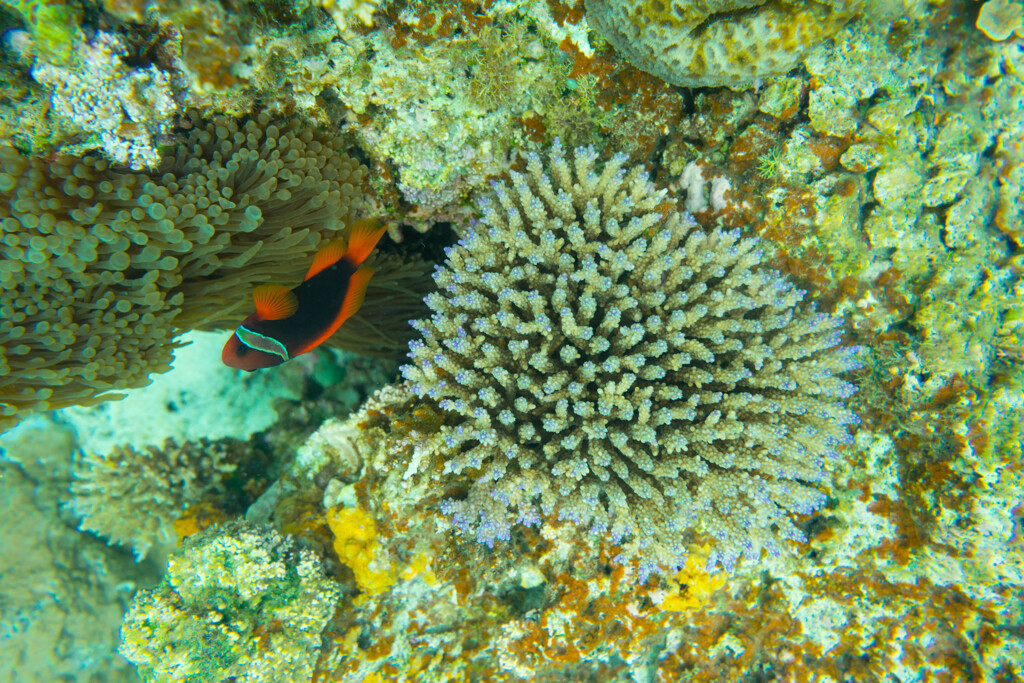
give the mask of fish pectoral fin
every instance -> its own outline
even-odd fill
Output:
[[[373,268],[365,267],[360,267],[351,275],[348,285],[348,289],[340,310],[337,325],[339,325],[356,313],[360,308],[364,301],[368,283],[374,272]]]
[[[381,220],[374,219],[360,219],[353,222],[349,232],[348,250],[345,255],[357,266],[361,264],[367,258],[387,229]]]
[[[308,280],[339,261],[345,256],[347,247],[345,240],[342,237],[337,239],[333,239],[321,246],[315,255],[308,271],[303,280]]]
[[[287,318],[294,314],[298,307],[298,300],[294,293],[286,286],[277,284],[262,284],[253,289],[253,299],[258,316],[264,320],[278,320]]]

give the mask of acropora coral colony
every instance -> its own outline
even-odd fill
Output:
[[[856,389],[835,375],[859,366],[855,347],[840,348],[839,321],[799,305],[805,294],[760,263],[763,256],[755,239],[741,239],[737,231],[704,233],[636,168],[626,172],[623,154],[598,167],[595,150],[580,148],[567,157],[557,139],[547,164],[531,153],[524,173],[511,172],[512,187],[497,182],[479,221],[450,253],[435,277],[440,290],[426,298],[434,316],[414,324],[424,337],[412,342],[412,364],[403,369],[414,393],[459,416],[459,423],[443,429],[444,455],[434,466],[452,473],[473,472],[466,498],[443,503],[456,526],[488,544],[509,538],[512,524],[537,524],[553,515],[607,536],[641,561],[641,580],[658,565],[680,568],[690,554],[682,541],[686,530],[696,527],[716,540],[708,562],[731,568],[741,553],[756,561],[764,549],[778,555],[780,538],[804,539],[787,515],[794,510],[806,514],[822,505],[825,496],[810,484],[824,478],[823,459],[850,438],[845,428],[855,418],[842,404]]]
[[[62,506],[83,531],[166,565],[159,583],[136,592],[121,624],[119,651],[146,681],[617,680],[1024,681],[1024,436],[1018,416],[1024,404],[1024,11],[1016,0],[714,2],[619,0],[460,2],[384,0],[217,3],[0,0],[0,430],[41,412],[110,400],[168,370],[183,332],[232,329],[251,311],[253,287],[295,288],[323,244],[346,241],[360,217],[381,221],[366,298],[329,344],[405,366],[387,387],[360,383],[353,363],[346,380],[373,397],[348,416],[309,360],[302,397],[277,404],[279,423],[251,439],[122,445],[109,453],[78,453]]]

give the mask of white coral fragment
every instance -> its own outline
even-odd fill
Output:
[[[1020,37],[1024,37],[1024,4],[1010,0],[990,0],[981,7],[976,22],[976,27],[992,40],[1001,41],[1008,39],[1015,33]]]

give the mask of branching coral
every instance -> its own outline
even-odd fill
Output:
[[[129,446],[120,446],[107,455],[86,454],[78,464],[71,487],[72,499],[68,507],[82,519],[79,529],[96,533],[118,544],[131,547],[137,558],[144,558],[152,546],[174,540],[172,524],[183,512],[209,495],[222,491],[223,478],[235,470],[237,456],[232,454],[231,441],[187,443],[179,445],[168,439],[162,449],[152,446],[137,450]]]
[[[318,557],[269,528],[236,523],[214,528],[188,540],[171,558],[164,581],[155,589],[140,591],[123,622],[121,653],[136,665],[145,680],[209,683],[231,679],[251,683],[310,680],[321,644],[321,632],[332,614],[340,592],[336,584],[324,578]]]
[[[433,317],[416,323],[424,338],[414,342],[404,373],[418,395],[431,398],[460,419],[443,435],[444,473],[469,476],[467,497],[444,503],[458,528],[489,544],[507,537],[515,524],[539,524],[546,514],[568,519],[625,546],[650,571],[655,563],[679,567],[687,556],[682,531],[693,528],[709,533],[718,544],[709,561],[730,567],[742,553],[756,560],[763,549],[777,554],[781,539],[802,539],[787,513],[813,511],[825,498],[813,485],[824,477],[823,460],[848,438],[846,426],[856,420],[842,402],[855,390],[835,375],[858,366],[857,349],[840,347],[839,321],[800,303],[805,293],[762,265],[756,239],[741,239],[738,232],[702,232],[648,181],[640,167],[626,172],[621,154],[600,168],[593,150],[579,149],[567,159],[557,143],[546,168],[539,155],[529,155],[526,172],[494,186],[494,199],[484,199],[482,222],[454,249],[436,279],[442,291],[427,298]]]

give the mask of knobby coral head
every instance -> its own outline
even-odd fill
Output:
[[[567,155],[557,141],[546,160],[530,154],[525,173],[511,173],[511,186],[499,181],[481,203],[482,217],[434,275],[440,290],[426,299],[434,315],[414,324],[423,337],[411,344],[412,363],[402,369],[417,395],[431,398],[457,418],[444,432],[443,472],[469,475],[468,495],[442,505],[458,528],[490,546],[518,524],[540,524],[548,514],[577,523],[623,547],[623,558],[640,557],[641,573],[680,566],[687,556],[683,532],[692,528],[716,540],[710,563],[731,568],[738,557],[780,552],[780,539],[804,539],[789,513],[808,513],[823,504],[824,496],[814,485],[825,477],[824,460],[850,439],[847,426],[857,421],[843,403],[856,390],[836,375],[859,366],[859,348],[841,346],[840,320],[814,311],[801,292],[777,272],[764,268],[757,240],[741,238],[738,232],[702,232],[689,216],[666,207],[665,190],[656,191],[641,168],[626,171],[622,154],[601,165],[592,147]]]

